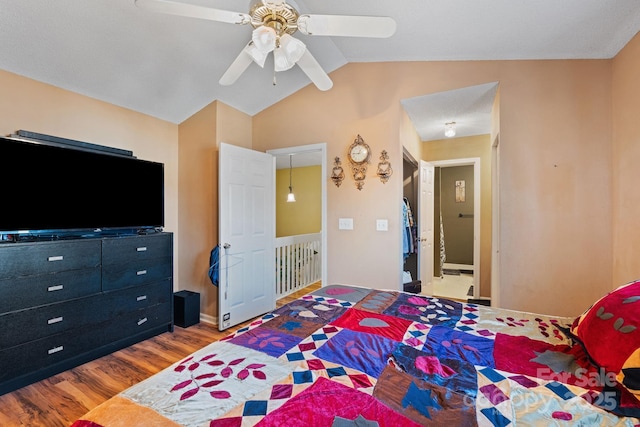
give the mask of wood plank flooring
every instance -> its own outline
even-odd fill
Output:
[[[246,325],[251,321],[245,323],[221,332],[213,325],[201,323],[185,328],[175,327],[173,334],[168,332],[100,358],[10,393],[0,396],[0,426],[5,427],[23,426],[36,427],[67,427],[87,412],[127,388],[149,377],[208,344],[221,338]],[[278,307],[319,288],[319,282],[277,301]]]

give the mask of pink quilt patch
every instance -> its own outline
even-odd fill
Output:
[[[403,426],[411,427],[419,425],[389,408],[371,396],[320,376],[314,384],[298,395],[289,400],[277,410],[264,417],[256,426],[331,426],[337,416],[349,420],[354,420],[360,416],[365,420],[377,422],[380,427],[388,426],[393,427]]]
[[[342,316],[335,320],[332,325],[347,329],[379,335],[393,340],[398,342],[402,342],[405,333],[413,322],[392,316],[368,312],[352,308],[345,312]]]
[[[601,378],[595,367],[590,363],[584,351],[580,346],[556,345],[528,338],[524,336],[514,336],[498,333],[494,342],[494,359],[496,368],[508,372],[523,374],[538,378],[569,384],[577,385],[586,389],[602,389]]]
[[[417,356],[415,363],[416,368],[425,373],[430,375],[435,374],[439,375],[442,377],[447,378],[457,373],[456,371],[449,367],[441,364],[439,359],[435,356]]]

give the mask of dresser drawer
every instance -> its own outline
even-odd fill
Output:
[[[97,348],[105,342],[100,332],[80,334],[76,330],[72,330],[33,341],[4,350],[0,350],[0,383],[9,379],[16,378],[26,374],[31,374],[39,370],[64,361],[69,358],[85,352],[89,349]]]
[[[127,263],[150,259],[171,257],[173,252],[172,235],[168,234],[158,234],[156,235],[123,237],[104,239],[102,243],[102,261],[104,265]]]
[[[38,306],[91,295],[101,292],[101,271],[99,266],[91,269],[64,271],[63,272],[5,279],[0,279],[0,313],[4,313]]]
[[[131,287],[138,286],[149,283],[172,277],[173,273],[172,258],[170,257],[161,258],[147,259],[126,263],[107,265],[103,265],[102,274],[102,290],[106,291]]]
[[[163,303],[130,312],[113,319],[101,332],[106,339],[111,342],[133,336],[163,325],[167,325],[167,331],[169,325],[173,320],[172,307],[170,303]]]
[[[107,312],[108,318],[116,319],[133,311],[164,303],[171,302],[172,294],[172,282],[170,278],[163,281],[137,287],[114,291],[104,292],[104,308]]]
[[[100,266],[101,260],[101,244],[100,240],[87,239],[87,240],[44,242],[40,242],[36,244],[24,243],[18,243],[0,247],[0,279],[27,276],[71,270],[94,268]]]
[[[97,295],[38,307],[24,310],[16,311],[0,315],[0,349],[3,349],[79,327],[90,328],[94,324],[107,320],[107,312],[104,308],[104,302],[100,294]]]

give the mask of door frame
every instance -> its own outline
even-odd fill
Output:
[[[481,246],[480,242],[481,196],[481,176],[480,172],[481,160],[478,156],[474,158],[465,158],[427,161],[435,167],[449,167],[473,165],[474,169],[474,225],[473,260],[474,264],[473,287],[473,298],[476,299],[480,297],[480,286],[479,282],[480,274],[480,250]],[[433,271],[434,265],[433,255],[429,262],[431,262]],[[434,205],[431,209],[435,209]],[[433,235],[431,239],[433,240]]]
[[[491,307],[500,307],[500,289],[501,285],[500,278],[500,213],[500,170],[499,166],[500,162],[500,134],[497,133],[492,143],[492,214],[491,269]]]
[[[285,156],[313,152],[317,151],[320,152],[321,160],[321,247],[321,285],[326,287],[327,279],[327,273],[328,269],[327,264],[327,178],[327,143],[317,143],[306,145],[289,147],[278,149],[267,150],[266,153],[276,156]],[[274,169],[274,180],[276,171]]]

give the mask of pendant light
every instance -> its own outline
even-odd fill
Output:
[[[295,196],[292,189],[292,154],[289,155],[290,159],[290,162],[289,191],[287,198],[287,202],[295,202]]]

